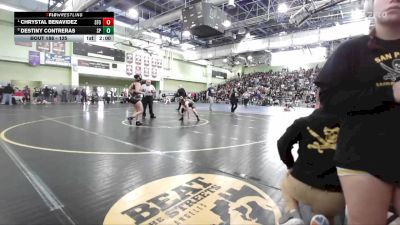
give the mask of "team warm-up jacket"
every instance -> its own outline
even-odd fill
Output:
[[[281,160],[285,163],[288,169],[292,168],[291,175],[304,183],[316,188],[331,191],[341,191],[340,183],[337,174],[336,168],[333,161],[336,147],[336,143],[339,131],[338,118],[335,114],[325,112],[323,109],[316,109],[311,115],[295,120],[278,141],[278,148]],[[291,152],[293,145],[299,142],[298,158],[295,163]]]
[[[377,39],[373,48],[368,47],[369,36],[363,36],[343,43],[329,59],[315,81],[316,85],[320,87],[320,100],[325,109],[338,115],[341,119],[341,127],[335,160],[338,167],[365,171],[389,183],[400,185],[400,150],[399,146],[400,136],[400,106],[395,101],[392,87],[393,83],[400,80],[400,40],[388,41]]]

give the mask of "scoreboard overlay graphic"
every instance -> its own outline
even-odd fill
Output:
[[[14,12],[14,38],[16,42],[98,42],[113,42],[114,38],[114,12]]]

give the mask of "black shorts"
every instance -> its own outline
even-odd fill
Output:
[[[135,105],[137,103],[142,100],[141,96],[134,96],[130,98],[130,102]]]

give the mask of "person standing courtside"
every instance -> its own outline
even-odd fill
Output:
[[[152,85],[150,80],[146,80],[146,83],[141,86],[141,88],[144,93],[144,97],[142,101],[144,110],[143,113],[143,118],[147,117],[146,116],[146,111],[147,105],[149,106],[150,118],[156,118],[156,117],[153,112],[153,97],[156,92],[156,90],[154,86]]]
[[[181,86],[183,85],[179,85],[179,89],[177,91],[177,97],[179,98],[181,97],[186,98],[187,96],[185,89]],[[179,101],[179,105],[177,110],[179,111],[181,108],[181,101]]]
[[[31,98],[31,91],[29,87],[27,86],[29,85],[26,85],[23,91],[24,96],[25,100],[25,102],[30,102]]]
[[[239,92],[237,87],[234,86],[231,90],[230,94],[231,110],[232,114],[235,111],[238,105]],[[236,85],[239,86],[239,85],[240,84]]]
[[[248,103],[250,99],[250,94],[247,90],[243,95],[243,102],[245,107],[247,107]]]
[[[213,105],[216,92],[216,90],[212,83],[210,83],[210,87],[208,89],[206,93],[206,98],[209,102],[209,110],[212,111],[212,105]]]
[[[3,92],[3,87],[4,86],[0,85],[0,102],[2,102]]]
[[[14,93],[14,89],[11,86],[11,84],[8,84],[3,90],[3,96],[1,105],[2,103],[3,105],[7,103],[10,105],[12,105],[12,94]]]

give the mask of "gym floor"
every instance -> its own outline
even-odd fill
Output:
[[[132,104],[84,105],[79,104],[55,105],[34,105],[0,106],[1,149],[0,154],[0,224],[208,224],[256,224],[276,224],[283,208],[279,182],[286,173],[286,169],[280,161],[275,142],[297,117],[308,115],[313,109],[298,109],[287,113],[280,107],[239,106],[235,113],[230,113],[230,105],[216,104],[212,113],[208,109],[208,104],[196,104],[201,121],[197,122],[193,114],[181,124],[175,104],[154,103],[156,119],[150,119],[148,111],[142,127],[130,126],[125,119],[133,110]],[[234,195],[241,192],[240,198]]]

